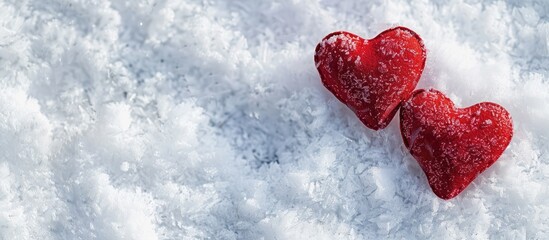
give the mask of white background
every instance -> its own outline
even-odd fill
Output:
[[[545,239],[549,234],[549,0],[476,1],[472,0],[373,0],[369,1],[311,0],[199,0],[195,1],[151,0],[120,1],[116,0],[0,0],[0,239],[386,239]],[[428,52],[426,68],[418,87],[441,89],[462,108],[486,100],[505,106],[513,116],[515,136],[502,157],[457,197],[449,201],[438,199],[431,191],[422,171],[403,146],[396,117],[386,129],[376,133],[364,127],[357,118],[322,86],[313,62],[314,48],[323,37],[334,30],[348,30],[369,39],[387,28],[400,25],[411,28],[423,38]]]

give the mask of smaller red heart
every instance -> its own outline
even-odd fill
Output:
[[[510,142],[513,134],[512,120],[510,114],[500,105],[488,102],[479,103],[467,108],[456,108],[451,100],[438,90],[416,90],[410,99],[402,104],[400,115],[400,125],[402,137],[411,154],[418,162],[424,172],[433,191],[437,196],[443,199],[450,199],[456,196],[461,192],[481,173],[490,166],[499,158]]]
[[[317,45],[314,60],[324,86],[352,110],[367,127],[376,130],[386,127],[394,116],[401,102],[407,99],[413,91],[419,80],[425,64],[426,52],[421,38],[412,30],[402,27],[397,27],[384,31],[373,39],[367,40],[348,32],[335,32],[328,35]]]

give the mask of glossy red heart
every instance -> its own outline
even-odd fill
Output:
[[[400,125],[402,137],[411,154],[418,162],[424,172],[433,191],[437,196],[443,199],[451,199],[461,192],[481,173],[494,163],[502,154],[510,142],[513,134],[512,120],[510,114],[500,105],[488,102],[476,104],[467,108],[456,108],[451,100],[438,90],[416,90],[410,99],[402,104],[400,115]]]
[[[373,39],[367,40],[348,32],[335,32],[328,35],[317,45],[314,59],[322,81],[325,87],[352,110],[367,127],[376,130],[386,127],[394,116],[402,101],[408,99],[418,82],[424,68],[426,57],[426,52],[421,38],[412,30],[402,27],[397,27],[384,31]]]

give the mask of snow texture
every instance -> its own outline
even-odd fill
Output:
[[[0,0],[0,226],[0,239],[430,239],[547,239],[549,229],[549,0],[480,1],[476,0],[396,0],[392,1],[288,0],[261,1],[251,0],[157,0]],[[376,132],[365,128],[353,113],[322,86],[313,59],[316,44],[331,31],[345,30],[369,39],[388,28],[401,25],[411,28],[421,36],[427,49],[426,68],[417,87],[440,89],[460,107],[486,101],[496,102],[508,109],[513,118],[515,136],[503,156],[457,197],[447,202],[432,194],[425,176],[402,142],[396,117],[386,129]]]

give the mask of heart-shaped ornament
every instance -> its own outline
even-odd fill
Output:
[[[374,38],[369,40],[364,39],[354,34],[340,31],[329,34],[317,45],[314,59],[322,81],[325,87],[352,110],[367,127],[376,130],[386,127],[394,116],[402,101],[408,99],[418,82],[424,68],[426,57],[426,52],[421,38],[412,30],[402,27],[396,27],[383,32]]]
[[[452,101],[438,90],[416,90],[410,99],[402,104],[400,115],[400,125],[402,137],[411,154],[418,162],[427,177],[429,184],[436,195],[443,199],[451,199],[461,192],[481,173],[494,163],[501,155],[509,144],[513,134],[512,120],[510,114],[500,105],[488,102],[476,104],[467,108],[456,108]]]

